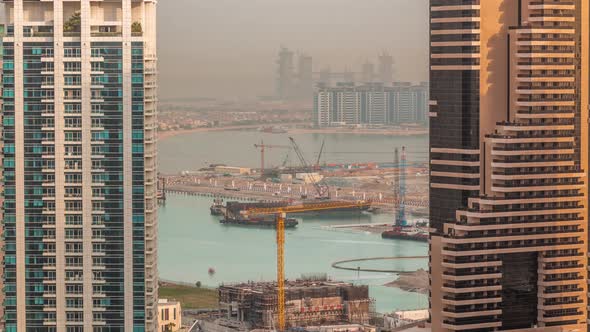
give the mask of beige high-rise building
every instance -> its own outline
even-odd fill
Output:
[[[431,277],[430,298],[432,331],[587,331],[588,276],[588,133],[589,35],[590,5],[589,0],[430,0],[431,43],[430,62],[430,151],[431,177],[430,192],[431,210],[430,267]]]
[[[2,0],[6,31],[3,37],[3,118],[4,254],[4,321],[6,331],[119,331],[134,332],[157,330],[156,144],[156,0]]]

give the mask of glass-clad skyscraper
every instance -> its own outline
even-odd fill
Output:
[[[430,0],[430,203],[430,299],[432,331],[587,331],[588,203],[587,186],[588,182],[589,38],[590,4],[588,0]]]
[[[3,0],[6,31],[2,40],[3,50],[3,146],[4,198],[3,215],[4,241],[4,318],[6,331],[155,331],[157,322],[156,210],[155,129],[156,109],[156,0],[52,0]]]

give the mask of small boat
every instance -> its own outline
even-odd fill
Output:
[[[225,207],[223,205],[223,200],[219,198],[216,198],[210,208],[210,211],[211,215],[219,216],[224,214]]]

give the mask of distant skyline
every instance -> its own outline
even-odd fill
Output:
[[[336,72],[346,68],[358,71],[365,60],[376,61],[379,53],[386,51],[395,57],[395,80],[416,82],[428,79],[428,2],[423,0],[187,0],[159,1],[159,44],[160,98],[217,97],[227,99],[241,99],[273,94],[275,79],[275,59],[281,45],[313,57],[315,70],[329,66]]]

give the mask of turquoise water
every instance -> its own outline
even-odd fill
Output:
[[[408,136],[390,136],[363,134],[272,134],[253,131],[224,131],[222,132],[198,132],[167,138],[159,142],[159,171],[165,173],[175,173],[186,170],[196,170],[213,163],[222,163],[235,166],[260,167],[260,152],[253,146],[263,140],[266,144],[289,145],[289,136],[293,137],[301,147],[309,163],[315,163],[322,143],[325,139],[324,152],[320,161],[333,163],[346,162],[392,162],[394,148],[406,146],[408,150],[408,162],[427,162],[428,135]],[[287,159],[287,166],[300,164],[294,152],[287,153],[287,149],[269,149],[266,154],[266,167],[281,165]]]
[[[222,283],[276,279],[276,257],[275,232],[271,230],[224,226],[209,214],[210,198],[170,195],[165,207],[159,209],[159,275],[164,279],[194,283],[200,280],[204,286],[214,287]],[[322,162],[392,162],[394,148],[404,146],[408,148],[408,162],[427,162],[428,136],[393,136],[342,134],[267,134],[254,131],[229,131],[225,132],[201,132],[168,138],[159,142],[159,172],[174,173],[185,170],[195,170],[212,163],[258,167],[260,155],[253,145],[263,139],[266,144],[289,145],[288,137],[293,136],[301,147],[309,162],[315,162],[322,142],[326,140]],[[382,223],[391,221],[392,215],[359,215],[352,218],[333,218],[308,217],[301,219],[298,228],[286,231],[286,274],[288,278],[297,278],[302,274],[327,273],[331,278],[369,285],[371,296],[376,299],[377,309],[382,312],[398,309],[424,308],[428,306],[427,296],[381,285],[396,279],[396,275],[385,273],[373,273],[338,270],[331,267],[332,262],[348,259],[389,256],[418,256],[427,254],[427,243],[422,243],[381,239],[380,235],[341,229],[327,229],[323,226],[333,224]],[[427,267],[427,260],[407,260],[401,261],[378,261],[346,264],[346,266],[398,270],[413,270]],[[288,154],[286,149],[272,149],[266,154],[267,166],[282,164]],[[287,160],[287,165],[300,164],[292,151]],[[213,276],[209,276],[208,271],[210,267],[217,271]]]
[[[209,215],[210,198],[170,195],[165,206],[159,209],[159,271],[162,278],[170,280],[189,282],[201,281],[203,285],[212,287],[225,283],[253,280],[276,280],[276,257],[275,234],[274,230],[224,226],[219,223],[217,218]],[[424,308],[428,306],[427,296],[388,287],[382,285],[395,279],[395,275],[384,273],[368,273],[333,269],[331,265],[334,261],[347,259],[388,256],[406,256],[427,255],[427,243],[380,239],[380,235],[354,231],[326,229],[325,225],[368,223],[381,223],[390,221],[391,215],[363,215],[347,219],[311,217],[301,218],[298,228],[286,231],[285,266],[286,278],[298,278],[301,274],[324,273],[335,279],[370,285],[370,294],[376,301],[378,311],[383,312],[398,309]],[[353,263],[349,265],[382,269],[411,270],[427,267],[427,260],[384,261]],[[209,277],[208,270],[211,266],[217,272]]]

